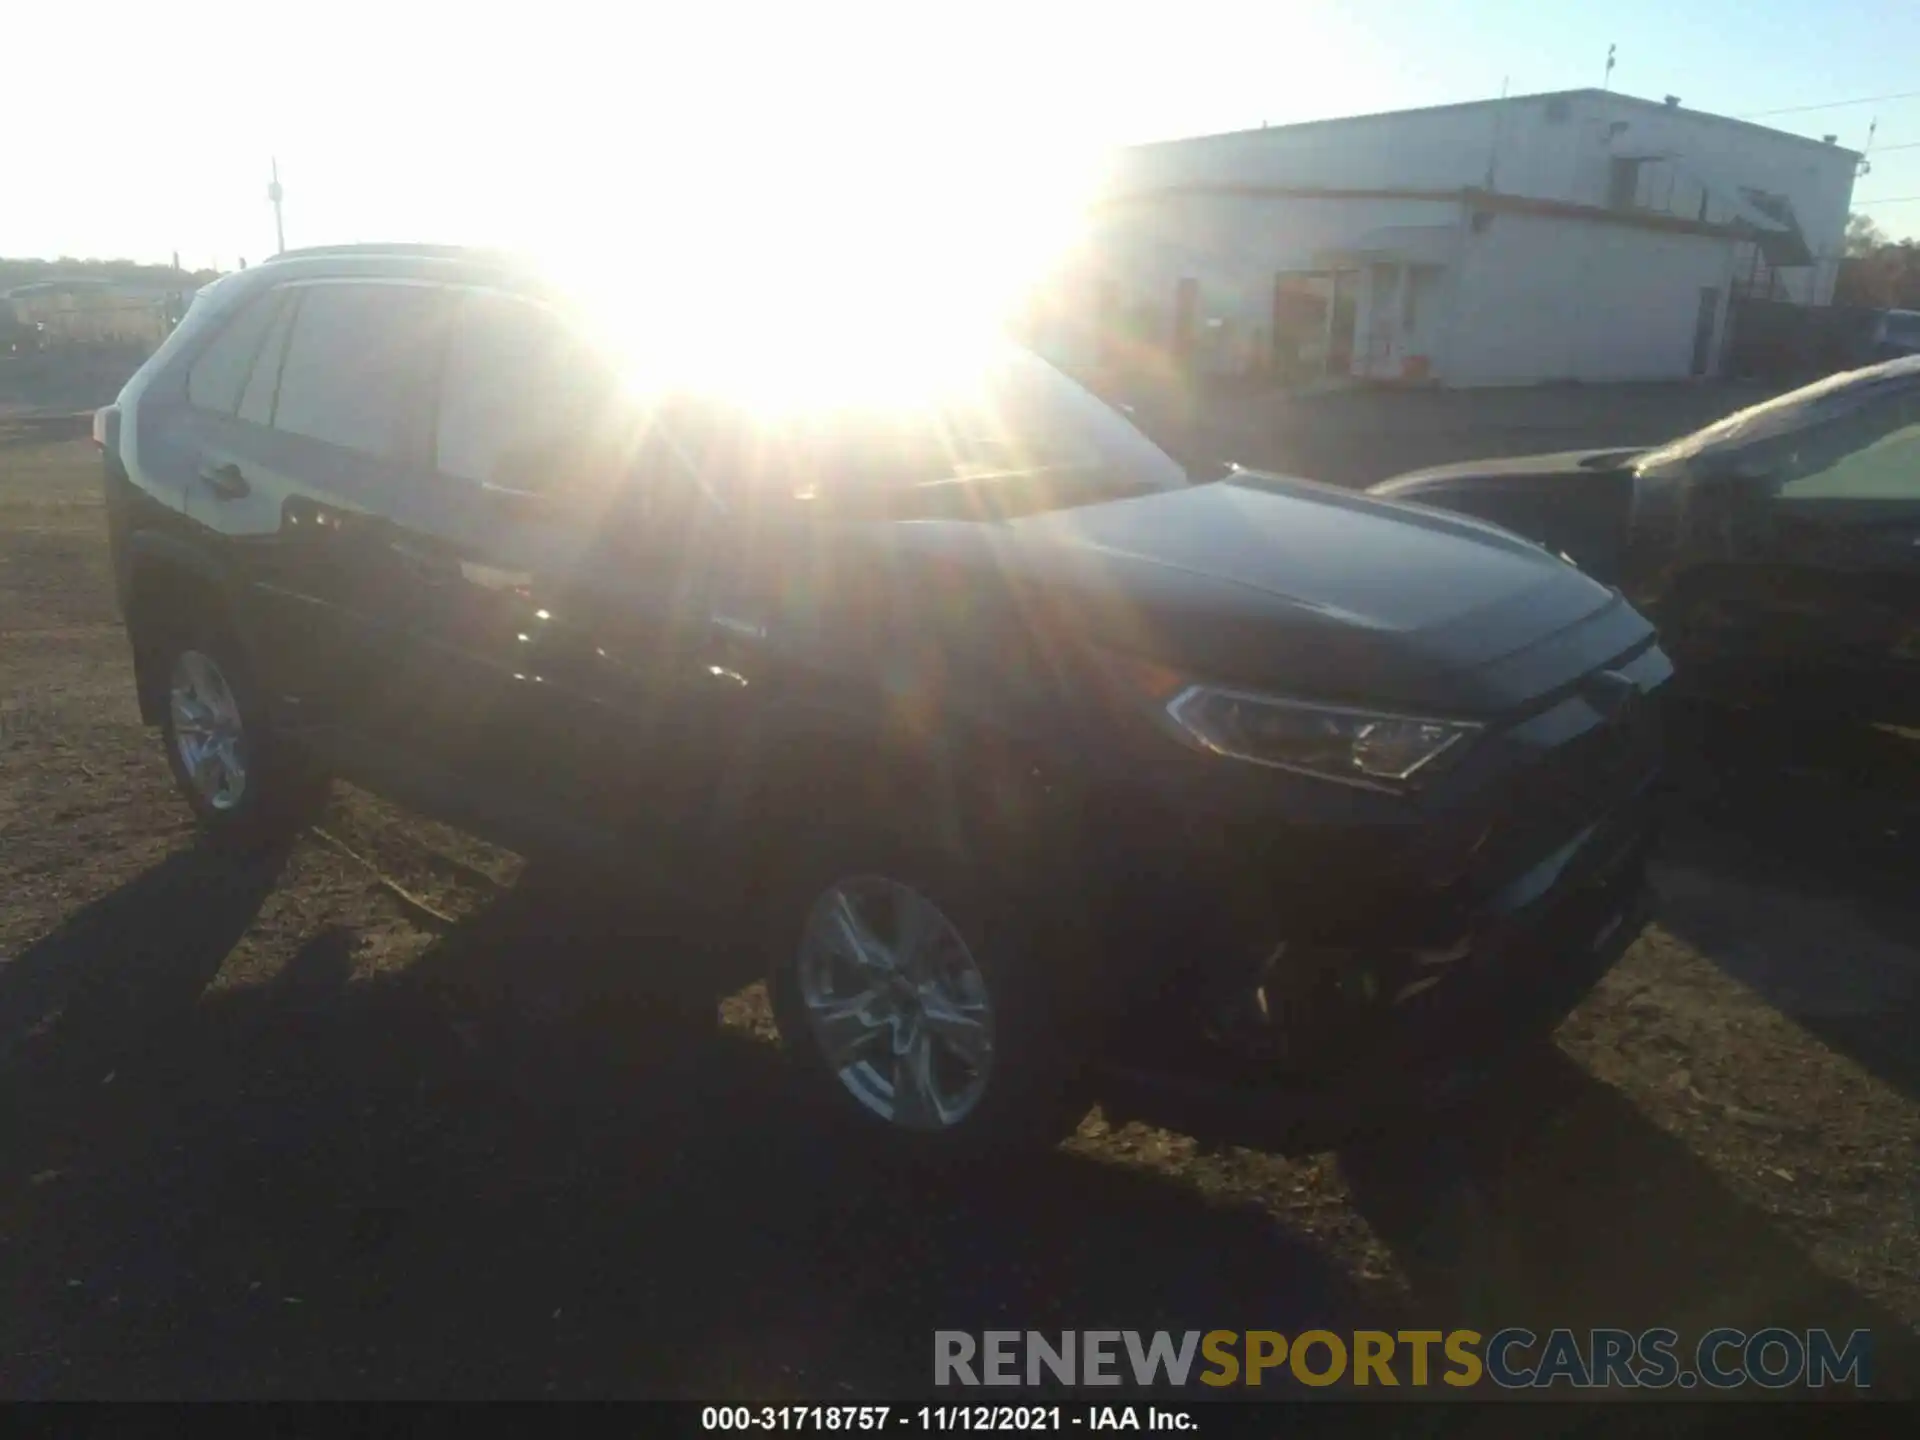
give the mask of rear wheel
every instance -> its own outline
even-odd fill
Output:
[[[1084,972],[1072,943],[1073,929],[1044,905],[991,881],[965,862],[902,842],[872,839],[841,842],[792,865],[772,896],[770,989],[778,1027],[812,1101],[842,1135],[903,1157],[937,1159],[1051,1144],[1070,1132],[1088,1107],[1074,1094],[1086,1039],[1073,1024],[1073,977]]]
[[[224,631],[210,627],[166,646],[160,664],[166,687],[161,727],[169,765],[180,791],[211,839],[244,849],[288,836],[311,819],[325,799],[326,782],[305,759],[271,729],[239,647]]]

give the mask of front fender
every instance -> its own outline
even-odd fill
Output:
[[[1062,819],[1074,813],[1065,798],[1074,791],[1066,764],[1045,747],[973,716],[950,715],[907,725],[883,707],[809,696],[774,702],[751,721],[732,755],[716,801],[717,818],[726,831],[750,837],[804,836],[809,827],[859,815],[906,821],[956,854],[991,854],[1010,861],[1055,847]]]

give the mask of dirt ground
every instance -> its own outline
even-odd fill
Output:
[[[0,1294],[0,1394],[9,1397],[655,1396],[847,1399],[924,1394],[934,1328],[1339,1328],[1774,1325],[1873,1330],[1881,1394],[1920,1381],[1920,1030],[1920,742],[1876,731],[1824,756],[1789,751],[1756,734],[1694,736],[1663,861],[1659,921],[1530,1068],[1494,1086],[1461,1120],[1342,1156],[1290,1157],[1092,1117],[1058,1153],[939,1185],[834,1169],[795,1102],[724,919],[672,896],[589,903],[520,879],[518,859],[342,787],[322,825],[278,859],[235,870],[198,850],[153,737],[139,726],[109,584],[94,457],[84,444],[0,424]]]

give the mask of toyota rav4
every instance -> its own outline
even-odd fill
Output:
[[[1103,1076],[1124,1105],[1187,1097],[1279,1113],[1445,1094],[1513,1040],[1551,1028],[1641,929],[1664,653],[1630,604],[1562,559],[1485,523],[1265,473],[1188,474],[1116,412],[1018,346],[989,347],[936,384],[776,407],[718,383],[642,384],[606,315],[512,259],[450,248],[363,246],[294,253],[216,282],[98,420],[117,582],[143,719],[157,727],[183,798],[219,842],[245,846],[292,834],[339,776],[527,853],[719,881],[764,935],[770,1000],[800,1083],[851,1130],[942,1153],[1061,1133]]]

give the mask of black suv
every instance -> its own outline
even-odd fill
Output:
[[[1191,477],[1115,412],[1029,353],[1008,345],[916,404],[756,409],[722,387],[635,388],[600,314],[513,260],[449,248],[364,246],[293,254],[215,282],[99,421],[116,573],[144,719],[158,726],[183,796],[215,837],[250,844],[292,831],[338,775],[530,854],[668,872],[726,890],[764,931],[773,1011],[813,1093],[852,1128],[941,1152],[1061,1132],[1094,1092],[1127,1114],[1182,1096],[1291,1116],[1453,1092],[1508,1040],[1551,1027],[1640,930],[1664,653],[1630,604],[1556,556],[1481,523],[1247,470]]]

